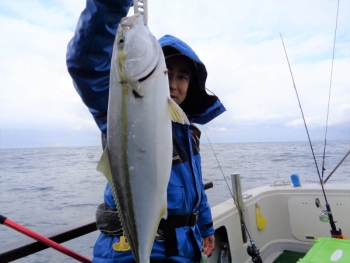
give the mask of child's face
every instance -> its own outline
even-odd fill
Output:
[[[173,100],[179,105],[185,100],[187,93],[191,76],[191,69],[189,64],[184,57],[180,56],[175,56],[166,60],[168,71],[169,83],[170,95]]]

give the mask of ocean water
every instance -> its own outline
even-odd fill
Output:
[[[38,148],[14,149],[0,149],[0,214],[39,233],[44,233],[56,227],[70,224],[94,216],[96,208],[103,200],[103,192],[106,182],[104,176],[96,171],[96,166],[102,153],[101,147]],[[214,187],[207,190],[210,205],[214,206],[232,197],[227,185],[231,186],[230,173],[240,173],[243,192],[259,186],[272,184],[276,180],[290,181],[290,174],[298,173],[302,183],[318,183],[319,179],[309,143],[305,142],[279,142],[277,143],[254,143],[202,144],[201,149],[203,176],[204,182],[213,182]],[[332,142],[327,142],[324,179],[328,175],[350,149],[350,142]],[[98,235],[97,231],[62,244],[91,259],[93,246]],[[14,262],[76,262],[76,261],[52,249],[48,249]],[[327,183],[350,182],[350,155],[331,177]],[[9,243],[25,238],[23,235],[5,226],[0,225],[0,246]],[[313,146],[319,168],[321,173],[323,150],[323,142],[314,142]]]

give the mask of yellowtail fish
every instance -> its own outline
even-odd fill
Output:
[[[107,144],[97,169],[104,173],[111,187],[120,216],[123,229],[135,258],[136,262],[149,262],[151,250],[159,223],[162,217],[166,219],[167,207],[167,187],[171,171],[172,153],[172,134],[171,121],[189,124],[187,117],[181,109],[170,97],[167,70],[163,53],[158,41],[144,24],[142,13],[122,19],[118,29],[114,44],[111,64],[107,129]]]

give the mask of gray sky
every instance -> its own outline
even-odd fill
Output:
[[[207,88],[216,94],[227,108],[227,112],[203,127],[212,142],[300,141],[308,140],[279,33],[281,32],[287,50],[300,100],[312,140],[324,140],[330,82],[337,4],[335,0],[306,0],[208,1],[181,1],[149,0],[149,28],[157,39],[167,33],[186,41],[197,53],[208,69]],[[66,44],[72,38],[78,18],[86,2],[81,0],[51,1],[36,1],[2,0],[0,6],[0,148],[100,145],[100,133],[92,117],[75,90],[65,65]],[[350,1],[341,0],[339,14],[330,104],[328,135],[329,140],[350,140]],[[203,142],[208,141],[203,134]]]

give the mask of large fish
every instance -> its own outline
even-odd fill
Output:
[[[107,129],[107,146],[98,165],[98,170],[104,173],[112,189],[113,194],[120,216],[123,229],[135,258],[136,262],[148,262],[158,225],[162,217],[166,218],[167,188],[170,175],[172,158],[172,137],[171,120],[182,123],[188,123],[188,119],[182,110],[170,97],[166,64],[162,50],[156,39],[144,24],[142,13],[122,19],[118,29],[114,44],[111,65]]]

